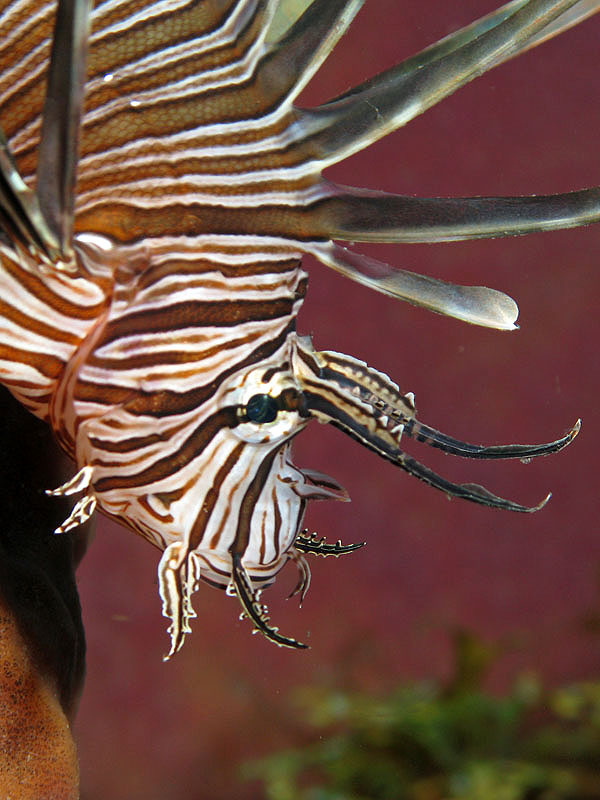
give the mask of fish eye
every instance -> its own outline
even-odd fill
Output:
[[[277,417],[279,410],[278,402],[274,398],[267,394],[257,394],[250,397],[246,405],[245,412],[246,419],[258,424],[274,422]]]

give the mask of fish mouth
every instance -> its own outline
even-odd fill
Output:
[[[549,443],[483,446],[461,441],[424,424],[416,419],[416,410],[412,393],[403,394],[395,383],[383,373],[354,358],[332,351],[315,351],[308,337],[298,337],[293,356],[293,367],[295,376],[302,388],[304,412],[324,423],[332,424],[357,441],[415,477],[453,497],[458,497],[483,505],[513,511],[529,513],[541,509],[551,497],[549,493],[539,504],[528,506],[497,496],[483,486],[469,483],[455,483],[438,474],[403,451],[399,444],[403,435],[453,455],[476,459],[517,459],[526,460],[557,452],[570,444],[579,432],[582,423],[579,419],[566,435]]]

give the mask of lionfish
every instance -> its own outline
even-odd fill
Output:
[[[458,286],[397,269],[348,249],[338,242],[430,242],[519,234],[586,224],[600,219],[599,188],[549,196],[490,198],[415,198],[335,185],[321,172],[395,130],[473,78],[596,11],[600,3],[570,0],[516,0],[317,108],[304,108],[294,103],[353,20],[365,0],[45,0],[0,0],[0,191],[1,381],[30,411],[49,423],[76,467],[76,475],[50,495],[81,495],[58,534],[72,529],[100,509],[161,549],[159,588],[171,638],[170,656],[181,647],[195,613],[190,599],[201,578],[236,595],[255,629],[280,646],[305,647],[273,627],[259,595],[290,559],[300,571],[296,592],[303,598],[311,576],[304,554],[343,555],[361,545],[330,544],[301,527],[308,500],[348,497],[335,479],[291,464],[290,442],[312,419],[332,424],[392,463],[443,492],[488,506],[521,512],[538,510],[497,496],[479,485],[451,483],[399,449],[403,435],[456,455],[474,458],[526,458],[556,452],[570,443],[580,428],[548,444],[483,447],[459,441],[417,421],[413,393],[403,393],[387,375],[348,355],[315,349],[310,338],[296,333],[296,318],[306,293],[305,254],[374,289],[467,322],[503,329],[513,329],[518,310],[512,298],[488,288]]]

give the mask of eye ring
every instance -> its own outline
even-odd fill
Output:
[[[267,394],[256,394],[249,398],[245,408],[245,418],[249,421],[258,424],[270,423],[275,421],[279,412],[279,404],[276,399]]]

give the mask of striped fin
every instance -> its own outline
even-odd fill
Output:
[[[2,36],[0,40],[0,125],[13,152],[18,170],[30,187],[34,183],[36,162],[33,169],[25,169],[19,157],[16,145],[21,131],[33,123],[39,128],[46,90],[46,71],[50,60],[51,40],[54,23],[56,3],[51,0],[1,0],[0,5],[0,17],[2,21]],[[36,145],[39,145],[39,134],[36,138]]]
[[[268,226],[250,232],[240,219],[258,204],[266,206],[267,217],[273,217],[272,205],[300,203],[320,178],[317,171],[302,163],[302,153],[285,152],[293,144],[295,112],[290,103],[314,73],[353,18],[363,0],[316,0],[286,33],[284,41],[265,44],[264,36],[274,5],[247,1],[236,4],[229,17],[208,31],[188,31],[186,40],[155,44],[136,61],[122,67],[103,61],[101,75],[94,59],[95,48],[102,52],[103,35],[95,26],[91,46],[90,69],[79,181],[78,228],[112,234],[121,240],[134,237],[143,229],[145,236],[163,236],[164,232],[193,234],[228,232],[269,234]],[[227,219],[222,222],[215,217],[225,200]],[[160,206],[161,222],[158,226],[155,212]],[[164,207],[174,209],[165,220]],[[169,58],[169,70],[164,68],[165,57]]]

